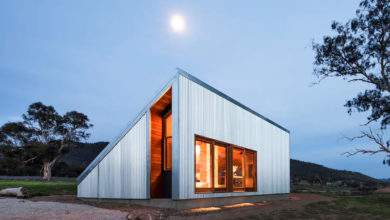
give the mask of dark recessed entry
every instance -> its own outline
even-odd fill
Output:
[[[150,112],[151,116],[150,121],[151,134],[150,147],[151,156],[150,161],[150,194],[151,198],[171,198],[172,180],[172,115],[171,111],[172,101],[172,90],[171,88],[151,107]]]

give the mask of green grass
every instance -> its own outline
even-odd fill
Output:
[[[29,196],[38,196],[59,195],[76,195],[77,186],[75,181],[52,181],[46,182],[48,181],[30,180],[0,180],[0,189],[8,188],[13,187],[22,187],[26,188]]]
[[[360,215],[366,215],[379,216],[383,218],[390,218],[390,194],[370,194],[372,195],[354,196],[342,196],[336,197],[335,201],[329,202],[320,202],[307,205],[305,208],[314,214],[317,213],[337,213],[345,215],[353,216]]]
[[[374,195],[360,196],[354,196],[344,197],[338,198],[335,203],[350,210],[356,212],[367,213],[374,214],[374,215],[378,214],[384,217],[390,218],[390,194],[372,194]]]

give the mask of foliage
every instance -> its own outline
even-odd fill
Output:
[[[50,182],[34,180],[0,180],[0,189],[15,187],[22,187],[26,188],[29,196],[38,196],[61,195],[75,195],[76,193],[77,188],[76,183],[75,181],[50,181]]]
[[[23,122],[9,122],[3,125],[0,129],[0,149],[3,157],[10,158],[17,158],[23,162],[22,166],[32,162],[36,163],[38,162],[42,164],[42,168],[44,179],[50,180],[51,176],[51,170],[58,160],[72,148],[76,146],[74,143],[89,137],[88,129],[92,127],[87,116],[82,113],[71,111],[61,115],[57,113],[54,107],[45,105],[39,102],[30,105],[27,111],[23,116]]]
[[[363,0],[360,4],[355,17],[344,24],[335,21],[331,26],[334,35],[328,36],[324,36],[322,43],[314,43],[313,48],[315,53],[314,70],[314,74],[321,80],[332,77],[341,78],[350,82],[357,82],[367,86],[367,88],[345,104],[350,114],[355,110],[358,112],[369,112],[366,125],[372,122],[380,122],[380,127],[383,131],[390,123],[390,82],[389,78],[390,70],[389,48],[390,40],[390,1],[386,0]],[[377,146],[377,150],[365,149],[359,148],[349,156],[357,153],[372,154],[382,152],[386,153],[389,157],[383,161],[390,165],[390,141],[385,141],[382,134],[372,134],[371,129],[370,132],[363,131],[359,138],[367,138]]]

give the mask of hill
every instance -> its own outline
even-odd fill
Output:
[[[63,157],[62,161],[66,163],[67,165],[72,166],[79,166],[84,167],[88,166],[91,161],[107,146],[108,142],[97,142],[95,143],[78,143],[78,146],[71,151]]]
[[[384,178],[379,180],[381,180],[381,181],[385,182],[390,183],[390,178]]]
[[[77,147],[74,148],[61,159],[58,164],[55,165],[53,169],[53,175],[56,176],[77,177],[92,161],[103,149],[107,146],[108,142],[97,142],[95,143],[77,143]]]
[[[382,182],[379,180],[360,173],[359,172],[355,172],[343,170],[338,170],[329,168],[318,164],[307,162],[292,159],[290,160],[291,180],[295,183],[305,180],[311,183],[315,183],[324,184],[338,181],[342,181],[348,183],[356,182],[369,183],[375,183]]]

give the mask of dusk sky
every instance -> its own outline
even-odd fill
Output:
[[[94,125],[89,142],[113,140],[136,115],[159,89],[176,73],[175,68],[179,67],[283,126],[291,130],[291,158],[318,163],[332,168],[356,171],[378,178],[390,178],[389,168],[381,163],[385,155],[345,157],[341,153],[365,143],[352,143],[342,137],[358,135],[367,115],[359,113],[348,115],[344,103],[362,89],[360,84],[349,84],[338,79],[327,80],[316,86],[310,86],[317,79],[312,75],[314,54],[311,47],[312,41],[320,41],[325,34],[330,34],[330,25],[333,20],[344,22],[354,16],[359,1],[319,0],[295,1],[92,1],[75,1],[0,1],[0,124],[10,121],[20,120],[28,105],[37,101],[53,106],[61,113],[72,110],[80,111],[88,115]],[[187,27],[183,33],[173,32],[168,24],[172,14],[180,14],[186,19]]]

